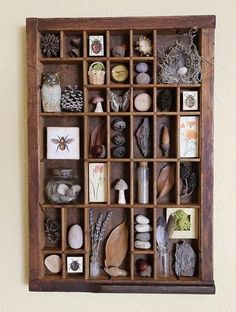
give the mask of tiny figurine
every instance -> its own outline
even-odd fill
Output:
[[[104,56],[104,36],[100,35],[90,35],[89,38],[89,56]]]
[[[136,40],[136,45],[135,50],[137,50],[140,54],[142,56],[150,56],[152,53],[152,46],[151,41],[148,37],[141,35],[140,37],[139,35],[137,42]]]
[[[61,93],[60,78],[58,73],[51,73],[47,72],[49,73],[43,73],[42,76],[42,86],[41,91],[42,101],[43,111],[46,112],[61,112],[61,104],[60,106],[61,98]]]
[[[96,105],[94,112],[103,112],[102,102],[104,102],[104,98],[101,98],[103,97],[97,95],[97,96],[94,97],[92,101],[93,104],[97,104]]]
[[[73,87],[72,88],[69,84],[63,91],[61,97],[61,108],[66,111],[73,112],[81,112],[83,109],[84,102],[83,95],[83,91],[79,90],[77,85],[76,85]]]
[[[60,48],[60,39],[59,35],[52,33],[47,33],[41,36],[41,49],[43,56],[48,57],[48,58],[52,56],[53,57],[57,57],[59,56]]]
[[[118,202],[118,204],[126,204],[125,192],[124,191],[128,189],[128,186],[126,182],[122,179],[120,179],[116,184],[114,188],[119,191]]]
[[[169,156],[170,142],[169,130],[168,129],[166,126],[164,126],[162,131],[161,140],[161,147],[163,151],[164,157],[168,157]]]
[[[130,90],[126,91],[123,95],[124,96],[119,96],[117,95],[113,92],[109,90],[107,92],[108,98],[111,104],[111,107],[114,112],[119,112],[119,110],[125,112],[129,108],[130,96]]]
[[[67,273],[83,273],[83,257],[79,256],[81,257],[73,256],[75,257],[70,256],[68,257],[67,258]]]

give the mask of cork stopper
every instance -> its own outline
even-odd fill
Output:
[[[139,166],[146,167],[148,166],[148,162],[147,161],[143,161],[139,163],[141,165]]]

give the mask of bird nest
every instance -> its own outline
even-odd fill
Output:
[[[199,54],[196,46],[193,42],[194,37],[196,36],[197,30],[196,28],[192,28],[188,34],[181,35],[175,43],[169,46],[166,50],[159,53],[159,64],[158,83],[183,83],[196,84],[201,81],[201,58]]]

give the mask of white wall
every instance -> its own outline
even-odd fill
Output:
[[[0,102],[1,150],[0,157],[1,161],[0,170],[1,183],[0,244],[1,248],[0,259],[0,312],[57,311],[89,311],[103,312],[112,310],[114,312],[128,311],[132,312],[147,311],[215,312],[219,311],[230,312],[236,311],[236,262],[235,227],[236,213],[235,178],[236,142],[235,138],[236,126],[234,121],[236,112],[235,93],[235,85],[236,69],[235,58],[236,42],[235,38],[236,28],[236,20],[235,15],[236,5],[234,0],[223,1],[209,0],[188,1],[184,0],[174,1],[167,0],[163,1],[156,0],[116,1],[93,0],[83,1],[78,0],[56,1],[43,0],[37,1],[23,0],[19,1],[7,0],[0,0],[0,77],[1,83]],[[27,239],[28,233],[27,222],[27,148],[26,129],[27,125],[26,110],[26,72],[25,21],[26,17],[54,17],[160,15],[196,15],[199,14],[215,14],[217,18],[215,65],[215,188],[214,234],[215,280],[218,293],[214,296],[186,295],[134,295],[71,293],[28,293],[27,276],[28,261],[27,250],[28,246]]]

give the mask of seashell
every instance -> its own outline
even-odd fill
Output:
[[[140,112],[148,111],[150,108],[152,103],[152,99],[150,95],[146,93],[141,93],[137,95],[134,100],[134,105],[137,111],[142,111]]]
[[[151,80],[150,75],[146,73],[139,73],[136,77],[136,83],[139,84],[149,84]]]
[[[119,147],[114,148],[112,152],[112,156],[115,158],[123,158],[125,156],[126,152],[126,148],[122,146],[117,146]]]
[[[149,242],[137,240],[134,242],[134,247],[138,249],[150,249],[151,247],[151,243]]]
[[[177,72],[178,75],[183,76],[187,73],[187,67],[183,66],[179,68]]]
[[[115,145],[121,146],[125,144],[126,140],[124,139],[126,138],[118,134],[117,135],[113,137],[113,141]]]
[[[152,231],[152,227],[148,224],[136,224],[135,226],[135,230],[139,233],[149,232]]]
[[[141,215],[137,215],[135,219],[137,223],[142,224],[149,224],[150,222],[149,218],[145,217],[147,216]]]
[[[120,118],[118,118],[114,120],[113,125],[113,129],[117,131],[121,131],[125,129],[126,127],[126,122]]]
[[[44,260],[45,267],[52,273],[59,273],[61,271],[62,267],[62,260],[60,256],[56,255],[48,255]]]
[[[148,70],[148,65],[146,63],[142,62],[138,63],[137,63],[136,67],[136,71],[140,73],[146,73]]]
[[[58,193],[61,195],[66,195],[66,194],[69,189],[69,188],[66,184],[62,183],[58,185],[57,192]]]
[[[115,267],[108,267],[110,268],[105,267],[104,270],[107,274],[114,277],[123,276],[127,276],[128,274],[128,272],[122,269]]]
[[[69,246],[73,249],[78,249],[82,247],[83,245],[83,232],[81,226],[77,224],[73,224],[75,225],[72,225],[68,233],[68,242]]]

